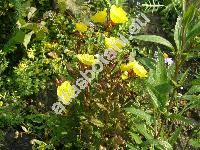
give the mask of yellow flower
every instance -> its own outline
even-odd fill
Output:
[[[1,100],[0,102],[0,107],[4,106],[3,105],[3,102]]]
[[[20,61],[19,68],[21,71],[26,70],[26,68],[29,66],[25,63],[21,62]]]
[[[107,48],[112,48],[112,49],[117,51],[118,50],[122,49],[125,45],[122,40],[118,39],[114,37],[110,37],[110,38],[105,37],[105,44]]]
[[[133,70],[136,75],[140,77],[147,77],[147,72],[144,67],[137,62],[138,61],[132,61],[134,62],[130,62],[127,64],[122,64],[120,68],[120,69],[125,72],[122,74],[123,78],[121,79],[126,78],[127,74],[126,72],[128,72],[132,70]]]
[[[83,32],[87,31],[87,26],[83,23],[79,22],[81,23],[76,23],[76,29],[74,30],[77,30],[81,32]]]
[[[59,98],[59,101],[61,101],[65,104],[68,104],[70,102],[71,98],[73,98],[75,94],[75,91],[73,87],[71,86],[69,81],[67,81],[63,82],[60,86],[58,86],[57,90],[57,94]]]
[[[165,59],[170,57],[167,55],[169,54],[164,53],[163,55]]]
[[[100,11],[96,13],[96,14],[91,17],[92,21],[96,23],[96,22],[103,23],[106,21],[107,17],[107,9],[106,8],[102,11]]]
[[[110,11],[110,16],[111,20],[115,23],[124,23],[128,21],[128,19],[126,15],[128,14],[120,7],[118,7],[114,5],[112,5]]]
[[[134,63],[133,68],[133,70],[137,76],[142,77],[147,77],[147,72],[143,66],[141,65],[136,61],[132,62]]]
[[[31,49],[29,49],[27,53],[28,58],[33,59],[35,58],[34,53],[35,52]]]
[[[130,62],[127,64],[122,64],[120,68],[122,71],[128,71],[132,70],[134,66],[134,62]]]
[[[83,64],[91,66],[90,65],[96,64],[95,63],[97,62],[97,58],[96,60],[93,55],[85,54],[78,54],[77,57]]]
[[[128,79],[128,71],[124,71],[122,75],[121,76],[122,79],[124,80]]]

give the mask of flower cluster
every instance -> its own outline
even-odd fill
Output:
[[[108,57],[107,58],[107,60],[103,58],[104,57],[98,54],[94,56],[93,55],[85,54],[77,54],[76,56],[81,63],[88,66],[92,66],[92,70],[86,70],[84,74],[81,70],[80,74],[81,74],[83,78],[79,78],[76,82],[77,87],[76,85],[71,86],[69,81],[65,81],[62,85],[58,87],[57,92],[58,97],[60,102],[61,100],[64,104],[68,104],[71,100],[69,99],[76,97],[80,93],[80,89],[83,89],[87,87],[89,82],[90,84],[93,79],[94,79],[94,74],[96,73],[100,73],[103,69],[103,64],[109,64],[109,60],[113,60],[116,57],[117,53],[115,52],[120,52],[126,46],[129,41],[125,37],[118,33],[119,38],[115,37],[111,37],[113,36],[108,37],[105,34],[105,47],[107,48],[104,53],[104,56]],[[109,14],[106,8],[102,11],[97,12],[96,14],[91,17],[91,20],[95,23],[105,23],[106,21],[110,21],[114,24],[121,23],[126,23],[128,20],[127,13],[120,7],[118,7],[114,5],[113,4],[109,10]],[[134,72],[138,77],[147,77],[147,72],[144,67],[137,62],[138,61],[132,61],[134,62],[130,62],[127,64],[122,64],[121,68],[122,72],[123,70],[122,79],[126,79],[130,76],[130,72]],[[87,31],[89,27],[85,24],[81,22],[75,24],[76,27],[75,30],[83,33]],[[92,77],[88,77],[88,73],[89,73],[93,76]],[[62,109],[63,109],[64,106],[58,106]],[[99,65],[98,70],[95,65]],[[63,104],[58,103],[57,104],[57,105],[61,105]],[[55,108],[56,106],[55,105],[51,108]],[[61,111],[56,113],[60,114]],[[97,59],[94,58],[97,57]]]
[[[133,71],[137,76],[142,77],[147,77],[147,72],[144,67],[137,62],[138,61],[132,61],[134,62],[130,62],[126,64],[122,64],[120,68],[123,72],[122,76],[121,76],[123,80],[128,79],[129,77],[129,72]]]

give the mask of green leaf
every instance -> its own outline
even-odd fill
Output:
[[[144,124],[138,124],[135,126],[136,128],[139,132],[140,133],[144,136],[146,136],[144,137],[148,140],[153,139],[153,136],[148,133],[146,127],[146,125]]]
[[[175,142],[176,142],[178,138],[180,133],[181,133],[182,127],[179,127],[179,129],[178,127],[169,139],[169,143],[173,146]]]
[[[194,123],[193,121],[178,114],[173,114],[168,117],[171,118],[173,120],[177,120],[185,123],[189,125],[195,125],[195,121]]]
[[[190,30],[186,38],[187,40],[191,40],[190,39],[195,37],[200,34],[200,20],[198,23],[194,25],[194,26],[191,30],[191,32]]]
[[[195,85],[191,87],[186,94],[189,95],[187,94],[191,94],[200,93],[200,85]]]
[[[4,51],[8,52],[12,50],[14,50],[12,49],[16,46],[15,45],[23,42],[25,36],[25,32],[21,30],[18,30],[14,36],[5,44],[3,50],[4,48]]]
[[[172,146],[166,141],[156,139],[152,139],[152,140],[147,141],[151,144],[155,145],[155,147],[161,150],[173,150]]]
[[[137,144],[141,144],[142,142],[141,138],[138,134],[130,132],[130,136],[131,134],[132,139],[134,139]]]
[[[139,35],[137,36],[133,36],[134,39],[142,40],[143,41],[152,42],[164,45],[168,47],[173,50],[174,50],[174,47],[173,46],[169,41],[162,37],[154,35]]]
[[[100,120],[95,118],[91,118],[90,122],[96,126],[99,127],[103,127],[104,125]]]
[[[189,144],[193,146],[193,147],[200,148],[200,140],[198,139],[190,139],[189,142]]]
[[[160,102],[159,102],[157,97],[158,93],[155,89],[155,88],[150,85],[150,84],[147,86],[147,90],[149,94],[150,95],[153,102],[154,108],[156,108],[156,109],[161,107],[161,106]]]
[[[180,50],[181,46],[180,48],[181,42],[181,18],[180,15],[177,19],[177,21],[175,27],[174,36],[174,40],[176,44],[177,50]]]
[[[142,110],[131,107],[132,108],[125,108],[126,111],[137,116],[142,119],[146,120],[147,124],[150,125],[154,122],[154,121],[153,117],[149,114],[145,112]]]
[[[190,24],[190,23],[193,19],[195,15],[195,9],[194,5],[191,4],[185,13],[183,17],[183,23],[185,26],[189,26],[187,25]]]
[[[180,81],[179,79],[178,84],[180,84],[182,86],[186,80],[189,72],[189,69],[187,69],[184,74],[183,73],[180,77]]]
[[[29,33],[25,35],[24,39],[23,44],[26,48],[27,50],[27,46],[29,43],[33,33],[35,32],[33,31],[29,32]]]

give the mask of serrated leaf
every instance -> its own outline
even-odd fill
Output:
[[[174,50],[174,47],[173,46],[169,41],[162,37],[155,35],[139,35],[137,36],[133,36],[133,39],[136,39],[149,42],[152,42],[164,45],[168,47],[173,50]]]

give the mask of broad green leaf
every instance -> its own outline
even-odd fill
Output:
[[[150,125],[154,122],[153,117],[149,114],[145,112],[142,110],[131,107],[132,108],[125,108],[126,111],[137,116],[142,119],[146,120],[147,124]]]
[[[24,39],[23,44],[26,48],[27,50],[27,46],[29,43],[33,33],[35,32],[33,31],[29,32],[29,33],[25,35]]]
[[[22,43],[24,39],[25,35],[24,31],[20,30],[19,30],[13,38],[13,40],[17,43]]]
[[[179,127],[179,129],[178,127],[169,139],[169,143],[173,146],[175,142],[176,142],[178,138],[180,133],[181,133],[182,127]]]
[[[5,49],[3,50],[7,52],[12,51],[16,44],[19,44],[23,42],[24,41],[25,33],[24,31],[20,30],[18,31],[17,31],[15,35],[5,44],[3,49]]]
[[[142,40],[143,41],[152,42],[164,45],[168,47],[173,50],[174,50],[174,47],[173,46],[169,41],[162,37],[155,35],[139,35],[137,36],[133,36],[134,39]]]

